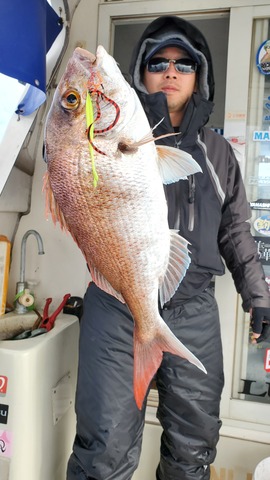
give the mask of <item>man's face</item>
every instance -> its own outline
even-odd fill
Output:
[[[143,82],[149,94],[163,91],[167,98],[169,113],[174,115],[184,111],[185,107],[196,87],[196,72],[187,74],[176,71],[173,63],[170,63],[168,70],[164,72],[156,73],[148,72],[148,71],[146,66],[143,78]],[[185,58],[190,58],[187,52],[177,47],[167,47],[157,52],[152,58],[163,57],[163,58],[175,60]]]

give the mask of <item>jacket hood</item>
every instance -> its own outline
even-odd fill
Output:
[[[199,59],[198,88],[200,94],[202,98],[212,101],[214,96],[214,79],[211,54],[205,38],[199,30],[190,23],[176,16],[161,16],[148,25],[144,31],[140,39],[134,49],[131,60],[130,69],[130,74],[132,78],[133,87],[140,93],[147,93],[141,79],[141,76],[144,66],[145,57],[149,55],[149,51],[153,51],[159,43],[172,39],[179,39],[186,47],[187,52],[192,56]]]

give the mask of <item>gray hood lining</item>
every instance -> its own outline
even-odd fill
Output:
[[[162,40],[166,40],[172,38],[177,38],[181,40],[189,46],[189,48],[193,50],[200,59],[201,63],[199,68],[198,79],[198,91],[201,95],[201,96],[207,100],[209,99],[209,88],[207,80],[208,72],[208,64],[206,58],[203,53],[194,48],[185,36],[178,33],[174,33],[170,32],[170,33],[162,35]],[[148,93],[142,81],[140,71],[141,73],[141,65],[142,65],[144,56],[150,45],[157,44],[161,42],[161,38],[156,39],[152,38],[146,38],[142,43],[138,54],[135,66],[133,79],[135,88],[139,91],[143,93]]]

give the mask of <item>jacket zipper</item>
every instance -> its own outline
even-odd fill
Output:
[[[189,194],[188,198],[189,208],[189,218],[188,229],[189,231],[193,231],[194,227],[194,213],[195,189],[195,177],[194,175],[190,175],[188,179],[189,183]]]
[[[189,185],[189,194],[188,198],[189,208],[189,218],[188,229],[189,231],[193,231],[194,227],[194,221],[195,211],[194,207],[195,197],[195,177],[194,175],[190,175],[188,179]],[[179,148],[181,143],[182,143],[183,135],[178,142],[175,139],[175,148]],[[179,221],[179,226],[180,224],[180,219]]]

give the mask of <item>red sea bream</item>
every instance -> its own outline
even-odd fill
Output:
[[[134,394],[137,405],[141,408],[150,382],[162,360],[163,352],[170,352],[186,359],[204,371],[203,365],[173,334],[159,314],[158,297],[162,305],[171,298],[185,274],[190,262],[187,242],[175,231],[169,231],[167,219],[167,207],[163,185],[200,171],[200,167],[189,155],[174,148],[155,145],[147,118],[136,94],[123,77],[115,61],[100,45],[95,55],[79,48],[75,50],[58,85],[47,119],[45,133],[45,142],[47,165],[45,184],[48,205],[54,219],[70,232],[86,259],[93,281],[103,290],[126,303],[134,319]]]

